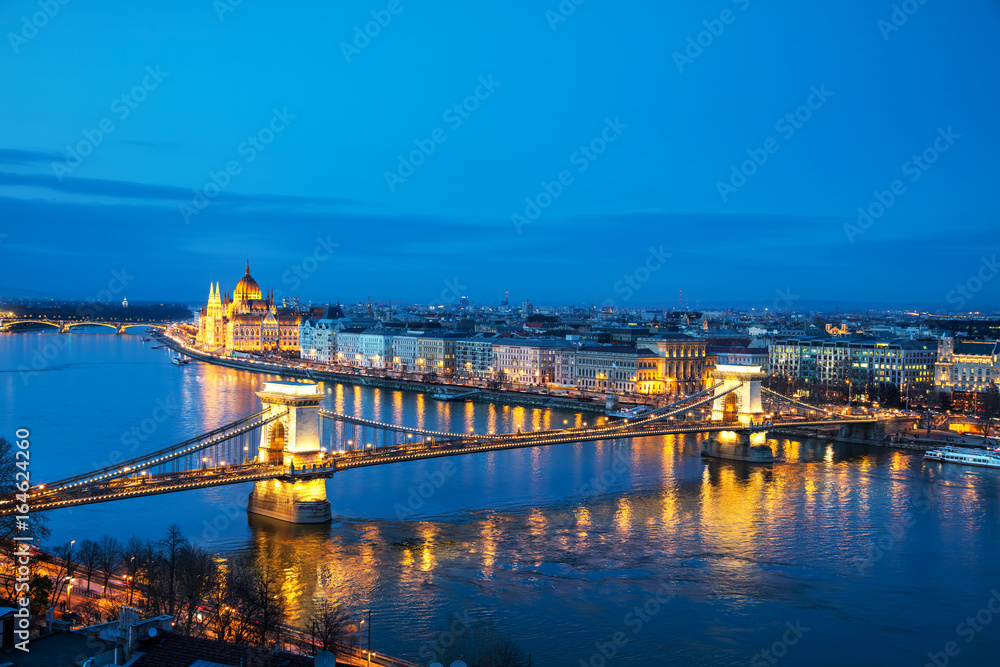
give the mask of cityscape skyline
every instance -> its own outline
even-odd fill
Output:
[[[705,303],[773,301],[785,289],[807,300],[865,300],[877,275],[879,297],[892,303],[940,304],[941,311],[988,310],[998,304],[991,284],[967,298],[952,292],[994,261],[988,246],[971,248],[968,239],[989,238],[997,210],[991,195],[1000,137],[990,112],[998,100],[995,87],[985,85],[1000,60],[1000,48],[989,38],[1000,19],[995,6],[983,1],[958,9],[916,3],[912,12],[850,1],[819,20],[808,8],[770,8],[749,0],[668,8],[649,4],[622,11],[596,5],[459,9],[449,6],[312,7],[297,15],[244,4],[191,2],[153,18],[123,3],[65,7],[36,27],[36,2],[12,2],[0,10],[0,24],[9,27],[0,82],[22,102],[4,109],[0,133],[0,211],[9,270],[0,291],[84,298],[103,287],[111,271],[135,267],[134,299],[201,299],[206,282],[246,253],[259,258],[257,272],[288,292],[281,278],[326,239],[338,249],[297,291],[302,299],[327,300],[345,283],[382,298],[418,302],[435,300],[447,281],[461,282],[482,301],[507,291],[539,301],[673,303],[678,289]],[[670,256],[632,296],[615,285],[647,263],[652,248]],[[249,48],[266,35],[274,49]],[[90,49],[94,38],[119,47]],[[903,276],[922,267],[920,279]]]
[[[846,1],[824,5],[736,0],[613,3],[561,0],[504,2],[185,0],[163,3],[8,0],[0,11],[0,365],[6,388],[0,436],[0,667],[76,664],[440,667],[809,664],[995,664],[1000,634],[987,626],[1000,608],[987,546],[1000,543],[1000,253],[996,245],[1000,172],[1000,2]]]

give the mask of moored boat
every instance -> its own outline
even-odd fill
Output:
[[[960,447],[946,446],[926,451],[923,459],[983,467],[1000,468],[1000,449],[976,449]]]
[[[643,405],[639,405],[629,409],[622,409],[610,412],[607,413],[608,417],[619,419],[633,419],[642,417],[653,411],[653,408]]]

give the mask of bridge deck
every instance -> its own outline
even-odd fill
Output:
[[[737,430],[762,431],[784,427],[806,427],[852,423],[874,423],[876,418],[846,418],[830,420],[791,420],[748,427],[740,424],[714,421],[673,423],[658,421],[621,426],[609,431],[606,427],[561,430],[542,433],[509,434],[485,441],[479,438],[457,438],[429,444],[410,444],[329,454],[316,467],[290,471],[287,467],[254,463],[133,478],[112,480],[105,484],[45,490],[33,489],[28,504],[32,512],[232,484],[252,482],[270,479],[309,479],[329,477],[339,471],[415,460],[489,452],[510,449],[652,436],[706,433]],[[0,508],[0,516],[14,513],[13,506],[8,504]]]

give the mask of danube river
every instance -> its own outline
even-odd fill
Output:
[[[284,588],[297,617],[319,596],[341,601],[355,614],[373,609],[373,648],[426,664],[438,632],[455,618],[488,619],[515,639],[539,665],[777,664],[844,665],[925,664],[933,657],[957,665],[995,664],[1000,651],[1000,624],[989,607],[999,611],[1000,471],[925,464],[916,453],[808,440],[771,442],[783,461],[768,467],[700,458],[698,438],[674,436],[507,451],[344,471],[326,483],[335,518],[330,526],[293,526],[246,516],[246,484],[51,512],[53,543],[112,535],[159,538],[173,521],[202,546],[226,554],[256,549],[284,572]],[[26,333],[0,336],[0,366],[5,408],[0,433],[12,440],[16,428],[31,429],[31,479],[37,484],[177,442],[259,409],[255,392],[267,377],[197,362],[179,368],[135,335]],[[336,385],[327,387],[326,408],[409,425],[452,431],[558,426],[593,416],[475,403],[437,403],[429,395]],[[144,425],[150,434],[137,444],[128,434]]]

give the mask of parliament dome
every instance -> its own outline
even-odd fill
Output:
[[[239,281],[233,293],[233,300],[237,302],[258,299],[262,299],[262,293],[257,283],[251,276],[249,272],[249,263],[248,261],[245,274]]]

